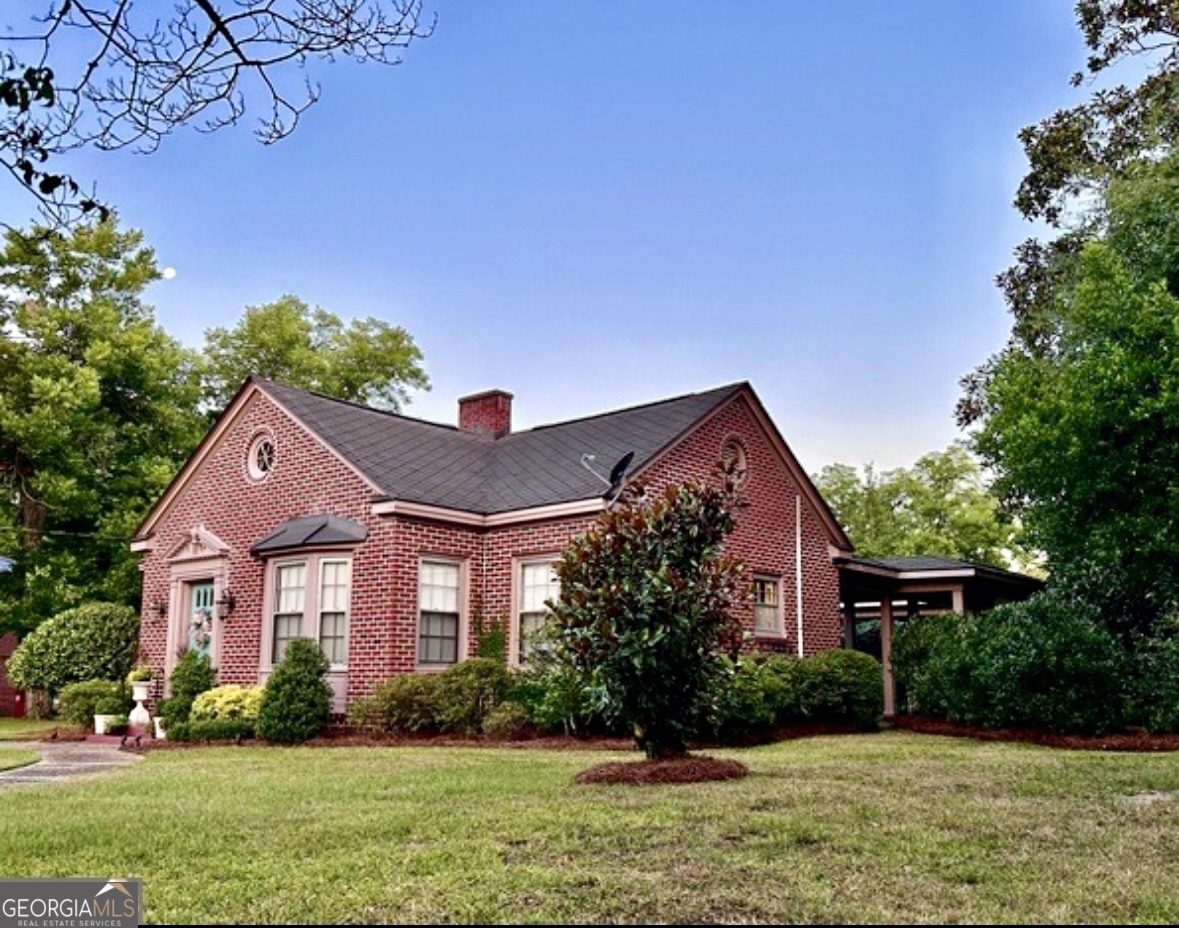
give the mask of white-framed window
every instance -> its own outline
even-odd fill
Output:
[[[351,583],[351,559],[337,554],[310,554],[297,559],[286,558],[274,562],[269,576],[271,585],[271,619],[264,645],[270,667],[276,666],[281,660],[290,641],[301,636],[319,643],[333,670],[347,669]]]
[[[257,482],[264,481],[273,468],[276,460],[276,447],[274,438],[268,432],[262,432],[254,437],[249,447],[247,455],[247,471],[251,479]]]
[[[434,559],[422,559],[419,568],[419,605],[417,663],[421,668],[441,668],[457,663],[461,653],[462,608],[462,562]]]
[[[555,571],[555,558],[544,558],[519,562],[517,574],[517,604],[512,638],[515,643],[515,662],[523,666],[527,661],[529,654],[536,649],[536,636],[550,616],[546,602],[558,600],[560,593],[560,582]]]
[[[755,633],[761,635],[781,636],[783,632],[781,602],[781,585],[780,578],[761,575],[754,578],[752,588]]]

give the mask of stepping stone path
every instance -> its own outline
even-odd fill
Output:
[[[4,742],[2,746],[25,748],[37,751],[40,755],[40,761],[31,765],[0,772],[0,790],[19,786],[68,781],[101,774],[142,760],[142,755],[120,750],[117,743],[36,741],[32,742]]]

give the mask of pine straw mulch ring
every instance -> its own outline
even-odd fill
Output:
[[[575,782],[583,784],[610,784],[653,785],[718,781],[742,778],[749,773],[747,766],[736,761],[689,754],[682,757],[649,759],[603,763],[581,772],[575,778]]]

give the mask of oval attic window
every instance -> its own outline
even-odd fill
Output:
[[[267,476],[274,466],[276,452],[273,438],[268,435],[260,435],[251,443],[248,459],[248,468],[250,477],[255,480],[262,480]]]
[[[726,470],[731,470],[735,478],[735,483],[738,487],[743,484],[747,476],[747,462],[745,449],[743,443],[737,438],[729,438],[723,445],[721,458]]]

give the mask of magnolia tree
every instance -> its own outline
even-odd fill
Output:
[[[562,598],[552,605],[551,636],[554,660],[577,671],[603,702],[603,708],[632,727],[637,744],[649,758],[686,755],[687,739],[696,727],[711,680],[723,670],[722,656],[737,649],[742,631],[730,612],[743,574],[740,564],[723,553],[724,541],[733,528],[738,501],[731,476],[726,476],[722,489],[696,484],[668,487],[663,493],[649,496],[640,488],[630,488],[616,507],[602,515],[596,527],[570,544],[557,566]]]

